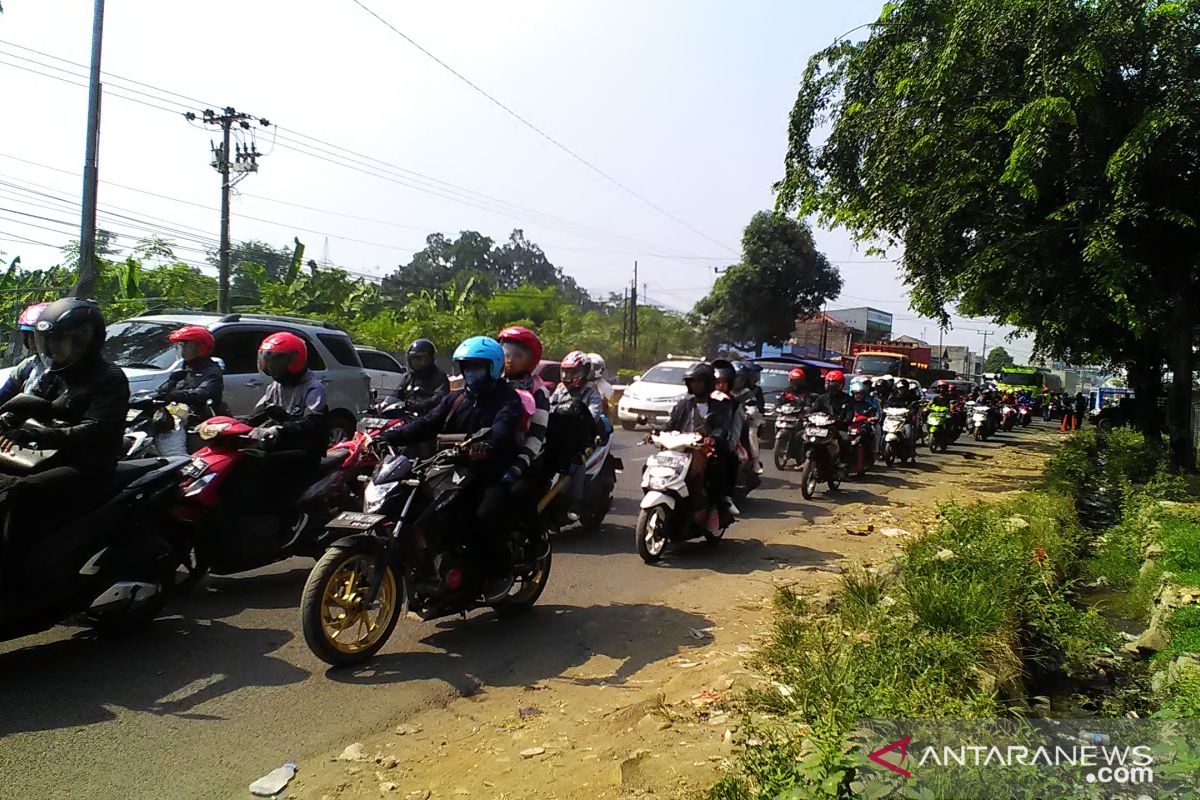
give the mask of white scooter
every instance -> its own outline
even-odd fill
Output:
[[[883,432],[883,457],[888,466],[893,466],[897,459],[902,464],[910,461],[915,462],[916,443],[912,424],[909,420],[910,413],[909,409],[901,407],[891,407],[884,409]]]
[[[644,494],[636,527],[636,543],[639,554],[647,564],[659,561],[667,542],[703,538],[714,545],[722,540],[726,530],[721,524],[717,505],[714,498],[708,497],[703,485],[704,469],[709,456],[699,433],[662,432],[654,434],[651,439],[661,450],[647,458],[641,483]]]

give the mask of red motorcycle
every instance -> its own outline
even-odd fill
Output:
[[[195,453],[190,464],[184,468],[181,498],[171,511],[180,526],[180,546],[191,583],[208,573],[227,575],[258,568],[298,555],[320,557],[328,541],[327,522],[343,510],[357,507],[359,475],[369,475],[377,462],[367,446],[372,428],[358,431],[353,439],[331,447],[309,477],[307,486],[293,503],[274,507],[262,502],[260,488],[246,472],[263,466],[252,462],[261,456],[262,443],[250,436],[256,425],[232,417],[218,416],[201,423],[195,431],[207,445]],[[271,424],[272,415],[268,413],[258,424]],[[387,420],[390,426],[400,420]]]
[[[874,436],[874,422],[864,414],[856,413],[853,421],[849,427],[849,447],[850,451],[849,460],[846,470],[848,474],[861,478],[874,461],[873,455],[869,456],[864,440],[864,436]]]

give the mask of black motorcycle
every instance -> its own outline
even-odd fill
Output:
[[[100,505],[58,529],[43,532],[21,553],[18,564],[8,563],[9,554],[0,554],[0,641],[44,631],[63,621],[73,620],[118,633],[150,623],[162,610],[175,589],[180,562],[174,548],[161,535],[171,502],[178,494],[181,472],[189,462],[187,458],[154,458],[122,461],[111,476],[106,476]],[[48,411],[48,402],[25,394],[6,404],[0,427],[8,431],[22,425],[36,435],[40,423],[25,421]],[[55,452],[41,449],[33,441],[28,448],[15,448],[0,455],[0,472],[11,475],[28,475]]]
[[[839,446],[835,420],[827,414],[816,412],[806,415],[802,436],[804,456],[801,478],[801,489],[804,499],[809,500],[814,496],[818,482],[825,481],[830,491],[836,491],[846,476],[846,470],[839,462]]]
[[[468,437],[440,437],[439,446],[446,447],[427,460],[415,460],[392,449],[380,463],[364,493],[363,512],[344,512],[329,523],[331,533],[342,532],[310,572],[301,600],[301,622],[306,642],[316,656],[333,666],[366,662],[385,644],[399,619],[411,611],[427,621],[489,606],[502,616],[530,609],[547,586],[551,565],[550,536],[536,515],[515,519],[509,533],[514,583],[507,596],[497,601],[481,597],[486,577],[485,554],[479,551],[473,507],[457,499],[475,481],[466,453],[471,444],[486,441],[490,428]],[[538,505],[539,514],[566,483],[561,476]]]

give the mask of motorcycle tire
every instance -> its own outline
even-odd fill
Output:
[[[938,443],[932,436],[929,440],[929,448],[931,453],[938,453]]]
[[[638,553],[645,563],[652,564],[660,560],[668,539],[665,529],[666,521],[663,515],[670,514],[669,510],[660,507],[641,510],[635,527],[635,536]]]
[[[773,458],[775,466],[778,470],[785,470],[789,458],[790,442],[786,441],[782,436],[775,443]]]
[[[884,454],[884,460],[888,467],[893,467],[896,459],[895,455],[894,448],[891,442],[885,443]]]
[[[801,474],[801,488],[802,494],[805,500],[810,500],[813,498],[819,478],[813,458],[810,458],[805,461]]]
[[[342,631],[350,629],[350,624],[338,629],[339,622],[351,615],[344,604],[354,602],[356,592],[346,599],[344,592],[351,584],[341,581],[357,565],[369,566],[376,556],[366,545],[355,548],[331,548],[317,561],[309,575],[302,594],[300,608],[303,636],[314,655],[332,666],[347,666],[367,662],[388,641],[399,619],[407,613],[407,589],[404,577],[395,575],[391,564],[387,565],[377,604],[381,610],[373,626],[368,619],[368,639],[364,642],[338,642],[333,638]],[[336,619],[326,617],[331,602],[342,610],[343,616]],[[355,569],[358,585],[366,586],[365,575]],[[330,629],[337,629],[331,636]]]
[[[492,605],[493,610],[501,617],[510,617],[526,612],[534,606],[547,586],[552,564],[552,552],[547,534],[545,539],[541,544],[543,549],[541,555],[535,559],[535,570],[530,574],[517,577],[520,588],[501,601]]]
[[[976,432],[974,437],[975,441],[983,441],[984,439],[984,435],[980,432]]]

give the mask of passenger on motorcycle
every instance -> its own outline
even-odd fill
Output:
[[[760,455],[758,437],[758,428],[763,424],[763,411],[765,403],[765,397],[758,382],[762,367],[751,362],[739,361],[734,364],[735,376],[734,386],[735,396],[743,410],[746,422],[743,428],[741,441],[754,465],[755,472],[761,475],[763,471]]]
[[[436,350],[434,344],[428,339],[417,339],[411,343],[407,351],[406,359],[409,370],[401,377],[398,385],[391,397],[402,402],[406,409],[417,414],[424,414],[436,407],[450,393],[448,376],[435,364]]]
[[[38,303],[25,308],[19,316],[17,325],[25,350],[30,354],[12,369],[0,389],[0,406],[22,392],[28,392],[45,371],[44,362],[35,350],[34,335],[36,323],[50,303]]]
[[[497,339],[503,350],[504,377],[515,389],[533,398],[533,409],[517,456],[504,478],[514,485],[514,496],[522,501],[531,500],[534,488],[539,479],[537,472],[541,465],[540,458],[544,449],[548,426],[550,407],[548,386],[532,372],[541,361],[543,350],[539,337],[532,330],[514,325],[499,332]]]
[[[42,425],[25,419],[25,414],[0,435],[0,449],[7,453],[17,446],[57,451],[24,476],[0,475],[0,509],[4,510],[2,563],[7,577],[18,571],[28,547],[39,533],[52,532],[104,502],[103,494],[124,450],[123,438],[130,391],[124,372],[101,356],[106,328],[102,312],[93,301],[69,298],[50,303],[37,322],[34,335],[36,349],[47,372],[30,393],[46,402],[43,411],[34,415]],[[11,401],[7,402],[8,413],[17,414]],[[29,398],[19,396],[18,405]]]
[[[614,395],[613,385],[606,378],[607,369],[605,360],[599,353],[588,353],[587,356],[591,363],[591,374],[590,381],[599,393],[603,399],[604,413],[607,414],[609,405]]]
[[[689,433],[700,433],[715,453],[707,464],[704,480],[709,496],[715,499],[722,528],[732,524],[736,510],[732,500],[733,486],[727,466],[730,459],[734,459],[731,436],[734,411],[732,401],[715,395],[717,385],[715,371],[709,363],[695,363],[686,368],[683,380],[689,394],[676,403],[671,412],[666,430]]]
[[[864,381],[856,381],[851,384],[851,395],[853,399],[853,414],[866,416],[868,424],[863,427],[862,436],[862,443],[866,456],[865,463],[869,463],[874,459],[876,437],[875,426],[882,412],[878,410],[878,401],[869,395]]]
[[[195,424],[223,410],[223,373],[221,367],[211,358],[214,347],[214,337],[207,328],[200,326],[185,326],[169,334],[168,340],[178,346],[184,369],[175,372],[156,393],[163,401],[185,403],[189,409],[189,424]]]
[[[826,392],[810,399],[809,411],[825,413],[834,419],[839,442],[839,459],[843,465],[848,463],[848,426],[853,418],[853,399],[844,391],[845,379],[844,374],[839,370],[829,370],[825,376]]]
[[[476,509],[475,516],[482,546],[487,551],[489,579],[484,589],[485,599],[501,598],[508,593],[513,581],[510,571],[511,553],[506,536],[511,481],[506,479],[518,458],[518,434],[525,412],[518,392],[503,376],[505,353],[500,343],[489,337],[477,336],[466,339],[454,351],[453,358],[464,380],[464,387],[450,393],[433,409],[407,425],[387,430],[380,438],[391,445],[409,445],[433,439],[440,434],[473,434],[485,428],[491,428],[489,442],[474,445],[468,452],[473,464],[471,489],[459,495]]]

